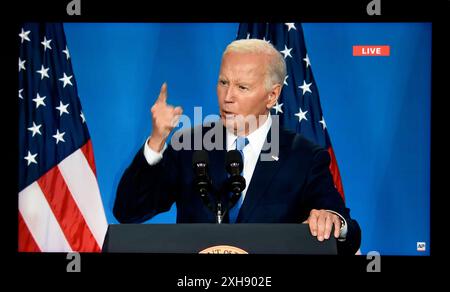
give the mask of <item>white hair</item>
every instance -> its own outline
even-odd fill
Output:
[[[278,84],[283,85],[286,74],[286,63],[282,55],[273,45],[266,41],[258,39],[243,39],[239,40],[236,40],[229,44],[226,48],[223,54],[222,59],[225,54],[229,52],[248,53],[252,53],[265,54],[269,56],[269,60],[267,68],[267,73],[265,78],[266,82],[266,89],[270,90],[273,85]]]

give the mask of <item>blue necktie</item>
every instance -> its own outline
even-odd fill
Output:
[[[242,193],[239,199],[233,207],[229,211],[230,224],[231,223],[235,223],[239,213],[240,208],[243,202],[243,196]],[[244,160],[244,155],[243,150],[245,147],[249,142],[248,138],[238,136],[236,140],[236,150],[238,150],[241,154],[243,162]],[[230,196],[232,195],[234,194],[230,194]]]

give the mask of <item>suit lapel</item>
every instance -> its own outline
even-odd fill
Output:
[[[266,191],[272,181],[273,178],[287,157],[289,143],[287,135],[280,128],[280,144],[279,155],[271,160],[267,161],[263,161],[259,158],[255,167],[245,198],[238,215],[237,222],[243,223],[248,221],[254,209],[260,200],[266,195]],[[271,136],[271,130],[268,133],[268,140]],[[263,152],[261,153],[270,153],[270,148],[269,151]],[[262,149],[267,149],[266,144]],[[266,138],[265,144],[268,143]]]

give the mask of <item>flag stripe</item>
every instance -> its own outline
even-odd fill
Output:
[[[104,208],[102,203],[98,186],[95,175],[89,165],[88,161],[81,150],[77,150],[59,164],[59,168],[64,179],[75,201],[91,230],[96,240],[97,244],[101,247],[103,243],[107,228],[107,222],[105,216],[101,216],[104,212]]]
[[[80,251],[85,251],[100,250],[94,238],[68,188],[58,168],[59,167],[54,167],[45,174],[45,175],[38,179],[38,183],[42,190],[47,200],[65,235],[65,236],[73,250]]]
[[[333,148],[331,146],[327,149],[329,153],[331,158],[331,162],[330,163],[329,168],[332,174],[334,183],[336,188],[344,201],[345,203],[345,199],[344,190],[339,170]]]
[[[18,251],[21,252],[39,252],[41,251],[37,245],[37,244],[25,223],[22,216],[19,211],[18,230],[19,234],[18,235]]]
[[[86,158],[95,176],[96,176],[96,168],[95,164],[93,148],[91,140],[89,139],[86,144],[81,147],[81,150]]]
[[[70,252],[72,249],[66,239],[64,234],[49,205],[42,191],[37,182],[34,182],[19,193],[19,210],[28,229],[40,250],[46,252]],[[25,238],[19,238],[19,242],[27,239]],[[19,235],[23,235],[20,232]]]

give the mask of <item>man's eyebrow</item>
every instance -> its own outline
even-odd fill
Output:
[[[254,83],[254,80],[252,79],[247,79],[241,80],[243,79],[237,79],[239,80],[235,80],[235,83],[243,85],[250,85]]]
[[[232,82],[236,84],[249,86],[253,83],[252,82],[251,80],[246,80],[238,79],[236,80],[232,80]],[[219,75],[218,80],[231,81],[228,78],[222,75]]]

